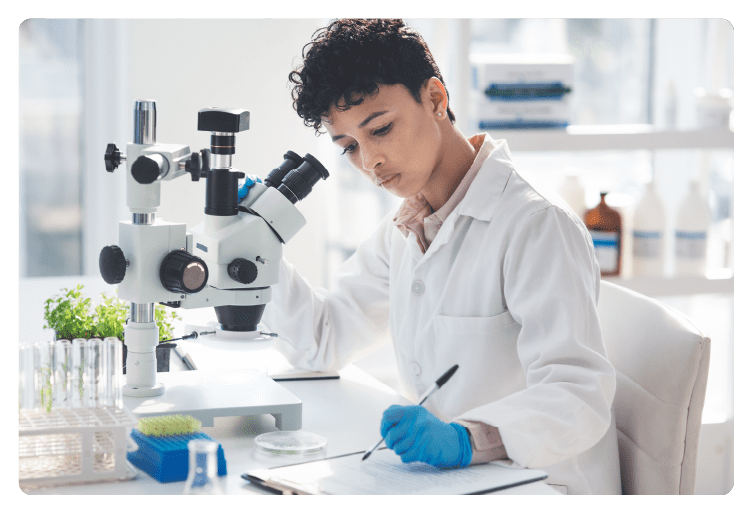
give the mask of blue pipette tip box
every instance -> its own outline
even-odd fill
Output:
[[[189,457],[188,442],[194,439],[203,439],[211,441],[216,441],[202,432],[184,435],[161,437],[146,436],[134,429],[130,434],[139,447],[137,451],[127,453],[127,458],[132,464],[150,475],[159,482],[164,483],[183,481],[187,480],[189,468]],[[226,462],[222,446],[220,444],[217,451],[217,476],[223,476],[227,475]]]

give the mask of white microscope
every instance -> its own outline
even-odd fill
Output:
[[[165,384],[157,382],[156,353],[158,331],[154,318],[154,303],[188,309],[214,307],[221,330],[255,332],[265,306],[271,299],[270,286],[277,282],[283,244],[289,241],[305,224],[305,219],[293,204],[308,196],[318,179],[329,177],[328,171],[310,154],[302,158],[289,150],[284,156],[284,162],[270,173],[263,183],[255,184],[244,199],[238,203],[238,181],[245,175],[232,169],[232,156],[235,152],[235,134],[249,129],[249,111],[211,108],[198,111],[198,130],[211,132],[211,149],[193,153],[188,146],[156,143],[156,103],[151,100],[135,101],[133,142],[127,145],[127,159],[113,143],[108,145],[105,156],[106,169],[112,173],[122,162],[127,162],[126,182],[127,204],[132,214],[132,222],[119,223],[119,245],[106,246],[100,253],[100,272],[107,284],[119,283],[118,296],[131,304],[124,337],[127,350],[125,397],[155,397],[165,393]],[[189,174],[193,181],[206,180],[205,220],[187,232],[186,225],[154,218],[160,203],[161,183]]]

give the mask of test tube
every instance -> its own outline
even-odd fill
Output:
[[[70,399],[72,407],[84,407],[88,406],[87,397],[88,384],[87,386],[88,372],[86,362],[87,340],[83,338],[77,338],[72,341],[71,390]]]
[[[92,338],[87,340],[87,358],[86,362],[88,378],[87,383],[87,406],[92,408],[99,407],[103,405],[104,386],[105,382],[104,375],[104,345],[102,340],[98,338]]]
[[[54,367],[53,407],[57,408],[66,408],[70,407],[70,400],[69,396],[70,392],[71,374],[71,344],[70,340],[64,339],[55,340]]]
[[[52,395],[54,380],[53,366],[55,345],[53,341],[46,341],[34,343],[34,389],[33,408],[48,412],[52,409]]]
[[[19,344],[19,409],[32,409],[34,406],[34,379],[35,375],[34,368],[34,346],[26,344]]]
[[[121,387],[122,363],[122,344],[117,337],[108,337],[104,339],[105,349],[105,381],[106,379],[105,390],[104,405],[111,407],[122,407],[122,391]]]

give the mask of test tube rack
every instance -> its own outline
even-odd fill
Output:
[[[20,409],[19,414],[19,485],[23,488],[30,488],[64,484],[132,479],[137,473],[127,461],[127,452],[138,450],[137,446],[129,434],[138,422],[129,410],[115,407],[102,408],[76,408],[54,409],[49,412],[37,409]]]

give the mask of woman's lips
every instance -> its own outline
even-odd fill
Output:
[[[396,174],[392,176],[385,179],[376,178],[376,185],[387,189],[393,187],[398,181],[400,174]]]

